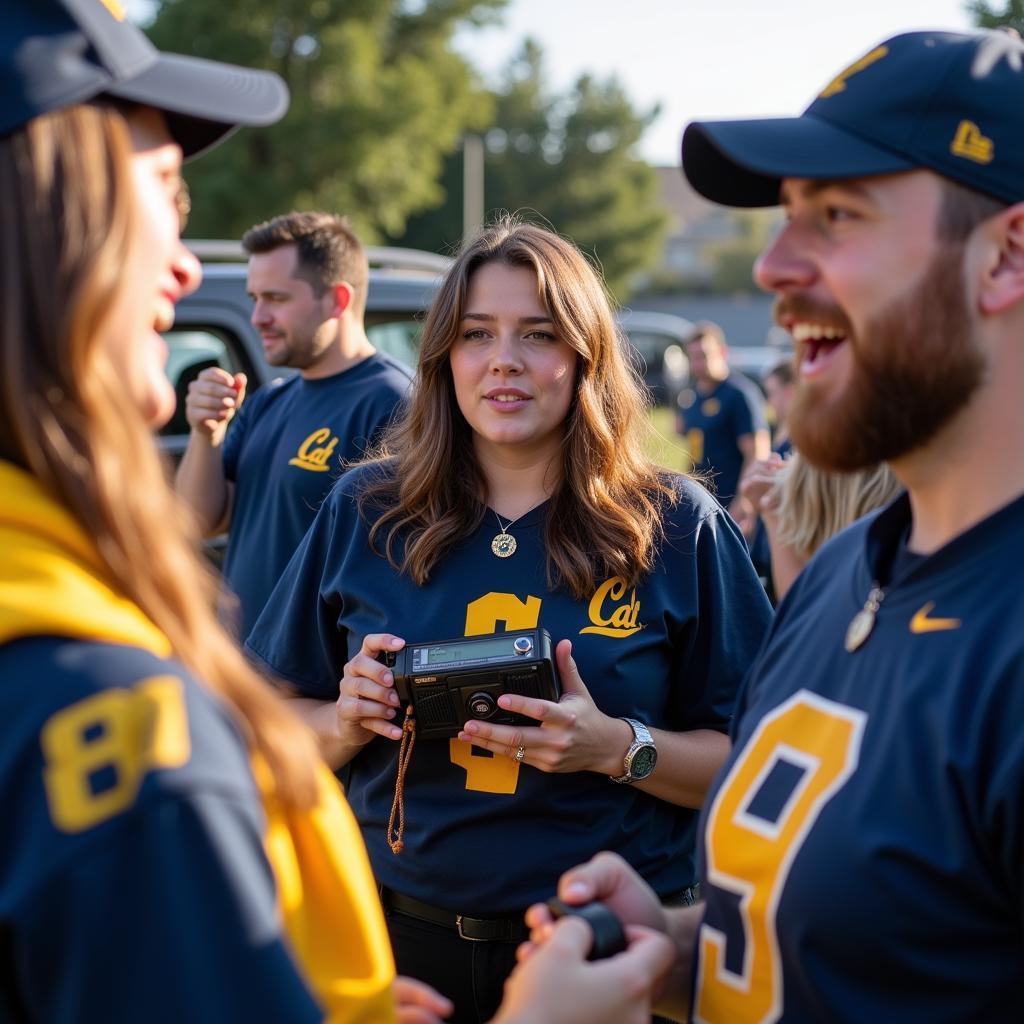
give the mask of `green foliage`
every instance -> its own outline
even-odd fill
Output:
[[[564,96],[550,93],[545,84],[541,51],[537,44],[528,40],[507,70],[502,84],[494,95],[495,115],[486,136],[485,202],[488,218],[504,209],[549,226],[576,242],[600,264],[611,292],[624,299],[635,277],[655,264],[661,255],[668,217],[660,205],[655,171],[635,155],[636,144],[657,111],[636,112],[618,82],[583,75]],[[462,232],[462,157],[460,153],[448,159],[442,181],[447,196],[443,206],[412,220],[406,233],[398,239],[403,244],[439,250],[457,248]]]
[[[1000,10],[986,0],[973,0],[967,4],[967,10],[977,26],[985,28],[1011,27],[1024,34],[1024,0],[1007,0],[999,6]]]
[[[457,147],[464,131],[489,123],[491,102],[470,65],[449,44],[459,24],[485,24],[495,19],[508,0],[235,0],[230,5],[202,0],[161,0],[149,35],[160,48],[275,70],[287,81],[293,97],[290,112],[280,124],[266,129],[246,129],[186,170],[196,199],[189,234],[210,237],[237,237],[253,223],[293,208],[323,208],[347,214],[368,243],[401,232],[409,215],[437,204],[444,197],[438,182],[445,156]]]
[[[646,440],[646,454],[656,464],[677,472],[689,473],[694,467],[683,441],[675,430],[675,410],[661,406],[650,409],[648,419],[650,428]]]

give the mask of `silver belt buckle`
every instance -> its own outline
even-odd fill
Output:
[[[487,939],[468,935],[463,930],[462,924],[464,915],[456,914],[455,921],[459,937],[467,941],[478,942],[484,942],[488,941]]]

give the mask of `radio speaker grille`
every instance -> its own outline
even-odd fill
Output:
[[[538,683],[538,674],[536,670],[529,670],[512,673],[507,673],[503,676],[504,688],[509,692],[524,696],[537,696],[539,688]]]
[[[422,688],[417,691],[416,710],[416,716],[424,728],[454,726],[458,722],[455,706],[450,692],[444,686],[434,688]]]

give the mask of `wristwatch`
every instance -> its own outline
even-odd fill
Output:
[[[647,779],[655,769],[658,753],[652,736],[645,724],[630,718],[623,718],[630,726],[634,735],[633,741],[626,753],[623,762],[624,774],[618,777],[608,776],[615,783],[626,784]]]

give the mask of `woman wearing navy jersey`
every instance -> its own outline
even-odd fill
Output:
[[[454,1001],[456,1021],[487,1020],[498,1004],[528,904],[552,894],[559,872],[604,847],[620,852],[666,901],[692,900],[695,813],[728,748],[725,734],[737,686],[767,624],[770,611],[733,522],[698,484],[652,465],[644,454],[645,404],[599,277],[574,245],[541,228],[504,220],[469,244],[450,268],[425,322],[414,398],[377,458],[347,472],[325,503],[247,642],[250,650],[291,686],[299,712],[314,726],[329,764],[351,766],[350,799],[370,850],[400,971],[425,979]],[[400,845],[390,825],[403,716],[390,672],[376,656],[404,645],[536,627],[544,628],[554,640],[563,693],[558,702],[505,694],[498,704],[533,721],[521,727],[474,720],[455,738],[416,741],[403,781],[405,818]]]
[[[186,518],[170,491],[150,431],[171,415],[176,397],[163,371],[175,302],[199,283],[200,265],[179,239],[185,203],[181,159],[208,147],[237,124],[275,121],[287,107],[287,91],[275,75],[157,53],[116,4],[90,0],[36,0],[7,6],[0,55],[0,448],[0,1017],[7,1024],[92,1024],[272,1021],[312,1024],[395,1020],[393,959],[359,830],[304,728],[251,668],[216,621],[216,586],[180,525]],[[445,1002],[407,981],[398,987],[402,1022],[435,1020]]]

